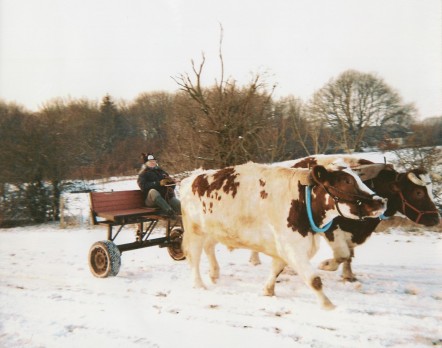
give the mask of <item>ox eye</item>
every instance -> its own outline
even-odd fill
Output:
[[[343,179],[345,180],[343,180],[345,184],[349,184],[348,185],[352,184],[352,182],[351,178],[347,178],[349,177],[345,178]]]
[[[418,197],[416,198],[421,198],[425,195],[424,194],[423,190],[416,190],[415,195]]]

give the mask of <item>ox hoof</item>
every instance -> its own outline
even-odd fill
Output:
[[[260,258],[258,253],[252,253],[250,257],[249,262],[254,266],[260,265],[261,263]]]
[[[343,276],[342,278],[343,282],[355,282],[359,280],[354,276]]]
[[[260,265],[261,264],[260,260],[258,260],[250,259],[249,262],[254,266]]]
[[[334,304],[329,301],[328,302],[322,305],[322,309],[327,310],[333,310],[337,307]]]
[[[271,289],[265,288],[263,292],[263,295],[266,296],[274,296],[275,294],[274,289]]]
[[[195,283],[193,287],[194,289],[198,289],[207,290],[207,287],[202,283]]]
[[[213,284],[216,284],[218,280],[220,277],[219,267],[215,269],[210,271],[209,274],[210,279]]]
[[[335,271],[338,269],[339,265],[334,259],[327,259],[329,260],[325,260],[319,264],[318,268],[325,271]]]

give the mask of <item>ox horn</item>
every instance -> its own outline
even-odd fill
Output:
[[[412,182],[417,185],[422,186],[426,186],[426,183],[414,174],[415,173],[410,172],[407,174],[407,178]]]

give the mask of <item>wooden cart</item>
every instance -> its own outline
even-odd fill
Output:
[[[139,190],[131,190],[127,191],[95,192],[90,193],[91,214],[93,225],[107,225],[107,240],[99,241],[93,244],[90,249],[88,257],[90,270],[94,276],[102,278],[118,275],[121,264],[121,253],[128,251],[153,246],[166,247],[171,257],[175,260],[181,260],[185,259],[181,246],[183,234],[182,222],[180,216],[173,218],[163,215],[159,209],[145,207],[143,201],[142,192]],[[125,226],[134,224],[138,225],[134,242],[118,245],[114,243],[116,239]],[[160,220],[166,221],[166,231],[165,236],[156,238],[151,238],[152,233]]]

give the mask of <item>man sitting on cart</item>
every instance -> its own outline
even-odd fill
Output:
[[[181,214],[181,202],[176,198],[174,190],[176,185],[175,181],[171,178],[167,172],[160,168],[153,154],[148,154],[142,153],[142,157],[144,163],[139,173],[137,183],[143,193],[146,207],[158,207],[169,216],[173,218]]]

